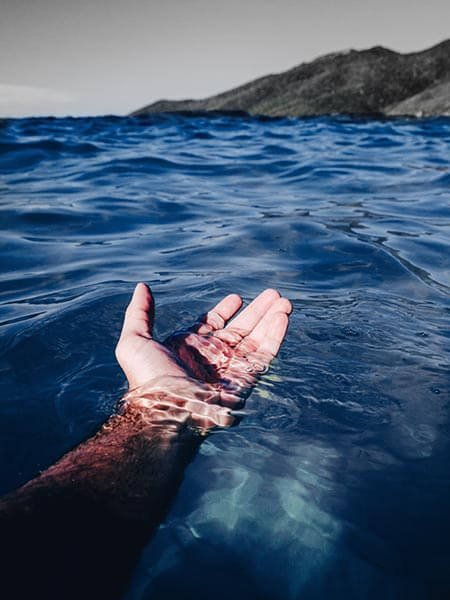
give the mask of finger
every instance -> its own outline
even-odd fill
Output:
[[[267,313],[247,339],[251,341],[256,347],[255,352],[255,358],[258,362],[268,360],[267,365],[271,359],[277,355],[281,344],[286,334],[289,322],[288,314],[285,312],[277,312],[275,313]],[[251,355],[247,355],[247,359],[251,362]]]
[[[292,304],[288,299],[284,297],[280,297],[271,305],[261,321],[264,320],[270,321],[270,318],[274,315],[279,312],[284,313],[288,315],[292,312]],[[251,333],[249,337],[254,337]]]
[[[206,334],[223,328],[225,324],[240,308],[242,304],[242,300],[238,294],[230,294],[218,303],[213,309],[209,311],[200,319],[200,323],[196,324],[193,328],[194,331],[199,334]]]
[[[272,305],[275,302],[280,298],[280,294],[276,290],[270,289],[266,289],[256,298],[235,318],[227,325],[226,329],[232,328],[238,330],[242,336],[248,335],[256,326]]]
[[[122,332],[122,336],[130,334],[140,335],[144,337],[151,338],[154,316],[154,303],[152,295],[147,285],[143,283],[138,283],[135,289],[131,300],[126,310]]]
[[[249,352],[247,345],[250,347],[255,346],[254,342],[250,339],[247,331],[239,330],[234,327],[230,322],[230,326],[225,328],[225,329],[214,332],[214,336],[228,343],[232,347],[240,347],[245,346],[245,351]],[[289,300],[285,298],[277,298],[269,308],[263,318],[267,318],[277,312],[284,312],[289,315],[292,311],[292,306]]]

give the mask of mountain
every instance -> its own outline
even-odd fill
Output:
[[[161,100],[133,112],[133,116],[152,113],[186,111],[238,111],[255,115],[278,116],[301,116],[346,113],[368,115],[413,115],[417,116],[450,115],[450,38],[424,51],[405,54],[398,53],[380,46],[361,51],[351,50],[328,54],[279,74],[267,75],[223,93],[199,100],[183,100],[179,101]]]

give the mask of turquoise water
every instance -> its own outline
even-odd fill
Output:
[[[156,334],[161,338],[191,321],[226,294],[236,290],[248,301],[266,287],[275,287],[292,300],[294,309],[289,332],[278,359],[247,402],[245,419],[236,428],[213,433],[189,468],[173,509],[143,554],[127,599],[208,598],[321,600],[330,598],[437,599],[450,597],[449,349],[450,223],[450,119],[386,120],[335,118],[275,120],[202,114],[125,118],[3,120],[0,124],[0,221],[1,225],[0,334],[0,411],[1,493],[14,489],[92,433],[109,416],[126,387],[113,355],[124,309],[136,280],[149,282],[157,300]]]

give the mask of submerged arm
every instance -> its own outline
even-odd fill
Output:
[[[163,518],[181,481],[184,470],[199,446],[203,437],[192,425],[205,416],[197,417],[181,406],[179,398],[159,393],[155,399],[147,391],[143,402],[136,391],[133,399],[125,403],[120,413],[111,417],[98,434],[67,454],[45,472],[0,502],[1,543],[7,560],[2,566],[11,587],[9,597],[27,597],[29,593],[45,598],[116,598],[121,596],[142,546]],[[6,581],[3,576],[1,584],[3,590]]]

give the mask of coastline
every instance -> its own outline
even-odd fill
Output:
[[[160,100],[130,113],[130,116],[172,112],[232,112],[271,117],[298,117],[332,115],[393,116],[450,116],[450,38],[428,49],[419,52],[403,54],[378,46],[362,51],[353,50],[331,53],[278,74],[267,75],[222,93],[202,99],[172,100]]]

